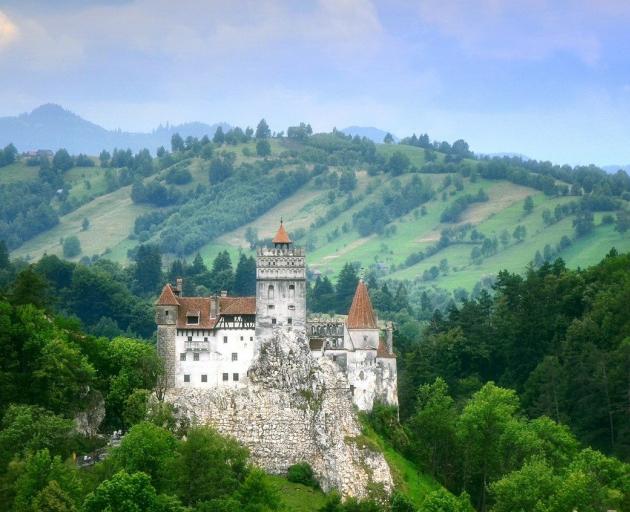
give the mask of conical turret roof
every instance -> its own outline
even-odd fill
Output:
[[[292,243],[291,239],[290,239],[288,234],[284,227],[282,219],[280,225],[280,226],[275,236],[272,241],[275,244],[288,244]]]
[[[350,329],[376,329],[378,328],[375,314],[372,306],[367,287],[362,279],[358,283],[346,323],[349,330]]]
[[[172,289],[170,284],[166,284],[163,288],[160,296],[156,302],[156,305],[166,306],[169,305],[179,305],[177,298]]]

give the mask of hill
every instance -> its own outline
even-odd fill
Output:
[[[75,167],[60,173],[45,202],[49,204],[48,223],[36,222],[39,232],[31,233],[33,223],[17,224],[16,209],[25,208],[21,216],[42,215],[41,206],[27,208],[43,192],[35,190],[44,175],[25,158],[0,169],[0,184],[9,202],[18,194],[32,199],[21,201],[6,213],[8,235],[27,229],[29,234],[10,243],[13,256],[36,260],[44,254],[63,254],[63,240],[76,235],[83,251],[73,259],[98,256],[126,263],[141,243],[158,244],[168,263],[179,257],[191,261],[198,251],[209,265],[220,251],[228,251],[234,262],[239,252],[250,253],[252,244],[270,237],[282,216],[297,243],[306,247],[311,278],[327,275],[334,281],[346,262],[355,263],[380,280],[407,281],[413,301],[418,304],[421,291],[456,293],[460,298],[490,285],[499,269],[521,272],[531,263],[539,265],[560,255],[571,268],[598,262],[613,246],[622,251],[630,250],[630,238],[626,234],[630,194],[630,179],[624,173],[612,176],[594,167],[574,169],[512,158],[479,159],[457,155],[442,144],[427,148],[403,144],[375,144],[365,138],[360,142],[340,133],[269,139],[269,154],[258,156],[256,140],[228,132],[229,143],[204,145],[197,139],[157,158],[120,152],[103,166]]]
[[[131,148],[134,152],[144,148],[154,151],[161,146],[169,147],[172,134],[178,133],[184,138],[188,136],[201,137],[206,134],[212,136],[219,125],[226,130],[230,127],[224,123],[209,125],[202,123],[189,123],[171,126],[161,126],[149,133],[139,133],[109,130],[86,120],[58,105],[52,104],[45,104],[28,113],[13,117],[0,117],[0,145],[4,146],[12,142],[20,151],[47,149],[55,151],[60,148],[64,148],[73,153],[99,154],[102,149],[112,150],[116,147],[121,148]]]
[[[382,143],[384,138],[389,132],[383,130],[378,128],[372,127],[351,126],[341,129],[340,131],[347,135],[365,137],[371,140],[376,143]],[[398,143],[399,138],[392,134],[394,141]]]

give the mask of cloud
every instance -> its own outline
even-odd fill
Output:
[[[0,50],[8,46],[16,39],[18,34],[18,30],[15,24],[9,19],[7,15],[0,11]]]
[[[418,4],[416,11],[422,23],[436,28],[443,34],[455,40],[468,53],[477,57],[510,60],[514,59],[540,60],[558,53],[567,53],[575,56],[591,66],[600,60],[602,48],[600,24],[621,24],[630,18],[629,3],[618,0],[600,0],[596,2],[585,0],[456,0],[424,0]]]

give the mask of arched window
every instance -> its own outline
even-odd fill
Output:
[[[274,299],[274,287],[273,285],[269,285],[268,290],[268,299]]]
[[[289,299],[294,299],[295,297],[295,285],[291,284],[290,286],[289,284]]]

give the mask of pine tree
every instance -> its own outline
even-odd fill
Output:
[[[8,268],[10,264],[9,255],[9,253],[6,244],[4,240],[0,240],[0,270]]]
[[[310,308],[314,312],[322,313],[329,312],[335,307],[333,305],[335,292],[332,284],[327,276],[322,277],[317,277],[312,292],[312,300],[310,304]]]
[[[135,260],[136,263],[134,271],[134,276],[137,288],[142,293],[153,293],[162,284],[161,253],[159,247],[155,245],[140,245],[137,252]]]
[[[224,250],[218,254],[213,263],[212,269],[210,273],[211,290],[216,292],[223,291],[230,291],[234,289],[234,274],[231,260],[228,252]]]
[[[255,295],[256,269],[256,264],[254,259],[252,256],[248,257],[241,253],[237,266],[234,279],[234,285],[233,294],[240,296],[251,296]]]
[[[336,293],[336,312],[339,313],[344,314],[348,312],[359,280],[355,267],[350,263],[346,263],[340,272],[337,282]]]

